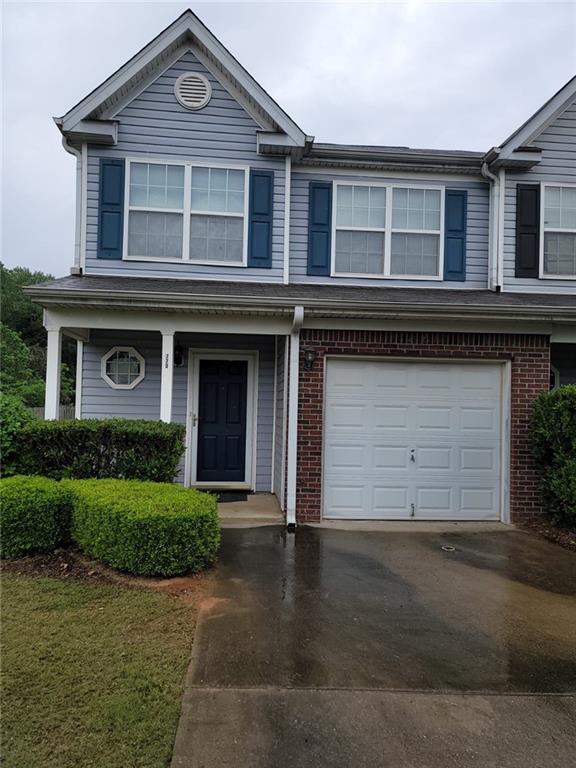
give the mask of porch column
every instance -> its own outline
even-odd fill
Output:
[[[45,420],[57,420],[59,417],[60,395],[61,350],[62,336],[62,331],[60,327],[47,329],[47,352],[46,375],[45,400]]]
[[[160,419],[165,422],[170,422],[172,417],[173,380],[174,358],[173,360],[174,340],[174,331],[162,331],[162,353],[160,410]]]
[[[292,531],[296,525],[296,500],[297,478],[297,447],[298,425],[299,375],[300,331],[304,317],[304,308],[296,305],[292,329],[290,336],[289,367],[288,428],[287,441],[287,469],[286,474],[287,480],[286,519],[287,527]]]

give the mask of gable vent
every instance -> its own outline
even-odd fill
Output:
[[[207,105],[211,97],[211,87],[209,82],[205,76],[197,73],[185,73],[178,78],[175,84],[175,95],[179,103],[186,108],[194,110],[200,109]]]

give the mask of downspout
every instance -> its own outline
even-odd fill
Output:
[[[296,525],[296,498],[297,476],[297,437],[299,374],[300,331],[304,318],[304,306],[295,306],[292,326],[290,334],[289,379],[287,454],[287,488],[286,511],[286,522],[288,530],[294,532]]]
[[[488,163],[484,162],[481,170],[482,176],[490,181],[489,229],[488,268],[488,289],[494,291],[499,290],[498,275],[498,264],[500,256],[498,247],[499,243],[498,232],[499,234],[499,221],[500,207],[499,203],[500,193],[500,185],[499,178],[489,170]]]
[[[67,139],[64,135],[62,139],[62,144],[65,150],[76,158],[76,191],[75,214],[75,229],[74,262],[71,271],[72,274],[82,274],[82,254],[83,250],[82,246],[84,225],[84,220],[83,201],[84,197],[83,192],[85,186],[84,181],[85,151],[84,153],[85,144],[81,152],[69,144]]]

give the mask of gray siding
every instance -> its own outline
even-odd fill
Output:
[[[126,418],[159,419],[160,409],[160,377],[161,335],[152,333],[129,331],[99,331],[92,334],[90,343],[84,344],[81,418],[122,417]],[[177,340],[186,351],[190,348],[208,349],[255,350],[259,352],[256,445],[256,491],[270,492],[272,479],[272,454],[274,399],[274,337],[195,334],[178,334]],[[114,390],[101,377],[101,359],[103,354],[115,345],[134,346],[146,360],[146,375],[143,381],[132,390]],[[184,365],[174,370],[173,405],[173,422],[186,424],[188,369],[187,353]],[[183,466],[177,480],[183,483]]]
[[[515,268],[516,188],[518,183],[535,183],[540,182],[576,184],[576,101],[545,130],[532,143],[543,150],[543,158],[535,168],[523,173],[506,173],[506,186],[504,234],[504,289],[511,291],[530,291],[542,293],[576,293],[576,281],[547,279],[519,279],[514,276]]]
[[[488,185],[479,181],[467,181],[441,182],[427,179],[425,175],[420,179],[409,179],[391,178],[384,176],[358,176],[321,173],[311,170],[305,172],[301,170],[292,173],[291,196],[290,243],[290,282],[329,282],[347,285],[366,285],[428,288],[429,287],[486,289],[488,276],[488,240],[489,194]],[[451,188],[466,189],[468,194],[467,239],[467,278],[465,282],[454,282],[368,278],[326,277],[311,277],[306,275],[308,230],[308,196],[309,184],[311,180],[320,181],[371,181],[383,183],[419,184],[442,185]]]
[[[276,362],[276,381],[275,404],[276,413],[275,422],[275,440],[274,457],[273,480],[273,490],[279,501],[282,509],[284,509],[283,488],[283,479],[285,450],[285,394],[284,390],[285,386],[285,355],[286,339],[282,336],[277,337]]]
[[[86,273],[121,274],[140,276],[202,278],[212,277],[237,280],[268,281],[282,280],[283,259],[284,186],[285,182],[284,159],[258,157],[256,150],[256,135],[259,125],[198,60],[192,52],[188,52],[118,114],[119,132],[118,144],[110,148],[89,145],[88,152],[87,261]],[[106,156],[210,161],[227,162],[274,170],[274,217],[272,243],[273,252],[272,269],[264,270],[240,267],[212,266],[183,263],[105,261],[97,259],[99,171],[99,159]],[[213,95],[208,105],[197,112],[187,110],[178,103],[173,92],[174,83],[178,76],[187,71],[201,72],[210,80]]]

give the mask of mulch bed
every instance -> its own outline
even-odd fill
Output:
[[[525,522],[518,526],[523,529],[532,532],[549,540],[566,549],[576,552],[576,530],[559,527],[552,522],[549,518],[543,518],[541,519],[535,519]]]
[[[1,566],[2,573],[36,577],[41,576],[87,584],[105,584],[136,588],[147,588],[163,592],[191,602],[203,597],[213,577],[213,569],[201,573],[169,578],[134,577],[115,570],[89,557],[73,546],[57,550],[53,553],[40,554],[2,561]]]

